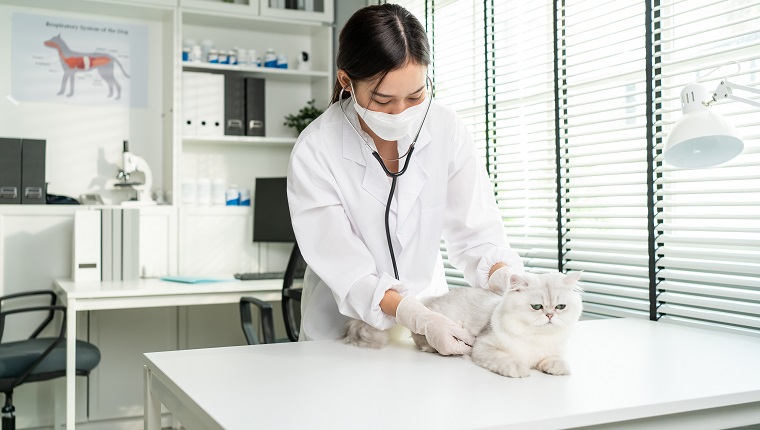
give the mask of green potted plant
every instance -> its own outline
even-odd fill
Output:
[[[324,112],[314,106],[315,100],[313,99],[308,101],[306,106],[300,109],[296,115],[286,115],[284,125],[291,127],[296,129],[298,134],[299,134],[316,118]]]

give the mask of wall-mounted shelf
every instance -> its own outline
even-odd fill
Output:
[[[311,35],[315,30],[326,27],[332,27],[332,23],[322,18],[327,14],[301,11],[284,10],[275,12],[275,16],[262,16],[258,14],[258,9],[249,5],[237,4],[225,4],[218,2],[211,2],[204,0],[197,0],[185,6],[188,0],[184,0],[180,8],[184,24],[225,28],[227,29],[248,30],[253,26],[261,31],[291,35]],[[332,21],[332,12],[328,20]],[[284,12],[283,16],[276,14]]]
[[[269,137],[247,136],[228,136],[183,136],[182,139],[185,144],[196,144],[200,145],[219,144],[247,145],[264,146],[291,146],[296,142],[296,137]]]
[[[182,205],[180,209],[184,215],[203,216],[251,216],[252,210],[252,206],[234,206],[212,205]]]
[[[241,65],[236,65],[214,64],[202,62],[183,62],[182,67],[184,71],[206,72],[212,72],[216,71],[225,72],[237,72],[249,74],[269,79],[307,82],[316,80],[329,78],[330,74],[325,71],[320,71],[272,68]]]

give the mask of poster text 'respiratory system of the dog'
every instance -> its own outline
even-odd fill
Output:
[[[148,54],[148,27],[115,22],[86,20],[68,17],[45,16],[21,13],[14,13],[12,27],[12,95],[17,101],[140,108],[146,107],[147,102]]]

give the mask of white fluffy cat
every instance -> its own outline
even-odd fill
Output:
[[[570,331],[582,313],[582,302],[577,284],[581,272],[561,273],[557,272],[541,274],[522,273],[512,275],[503,295],[479,288],[457,288],[442,296],[429,298],[422,301],[429,309],[442,314],[459,323],[477,337],[472,349],[471,359],[478,365],[501,375],[512,377],[529,377],[531,368],[555,375],[565,375],[571,372],[563,356]],[[346,343],[362,347],[380,348],[388,344],[389,332],[376,329],[361,321],[350,320],[346,332],[341,340]],[[415,342],[422,351],[435,352],[422,335],[411,334]]]

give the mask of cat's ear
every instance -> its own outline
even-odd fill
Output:
[[[518,273],[513,273],[509,279],[509,286],[508,291],[513,291],[518,292],[524,290],[528,286],[528,282],[522,274]]]
[[[582,292],[582,289],[576,284],[580,279],[581,275],[584,271],[569,271],[564,277],[563,283],[567,286],[572,286],[576,291]]]

